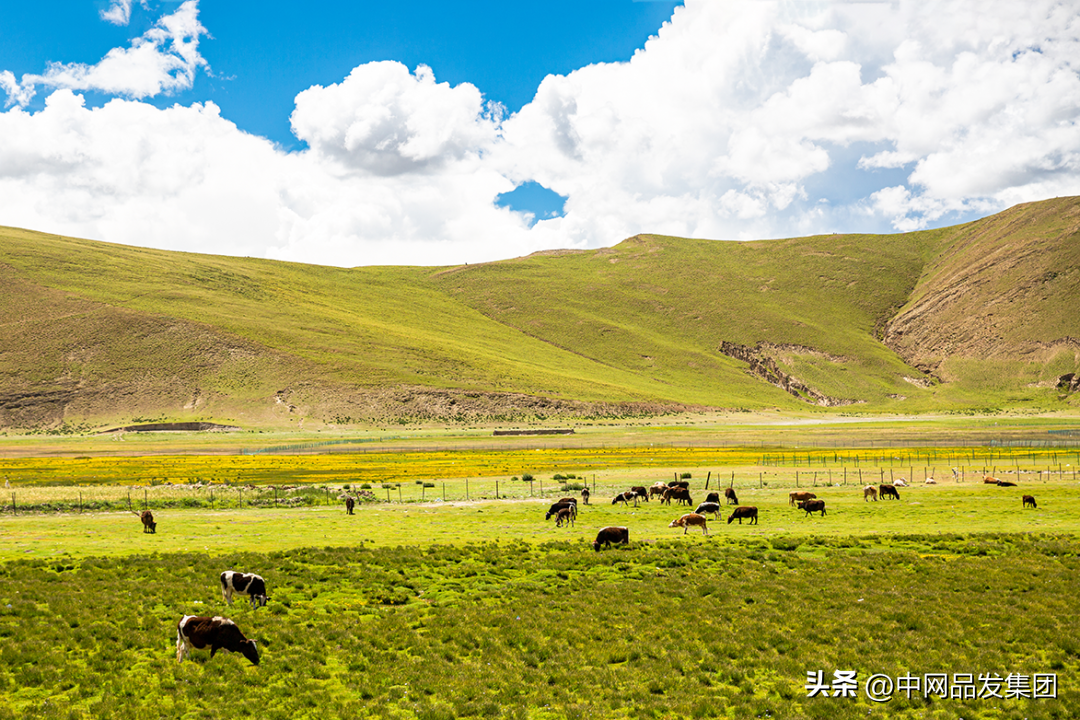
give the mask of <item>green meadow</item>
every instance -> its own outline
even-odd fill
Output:
[[[791,484],[735,482],[741,504],[759,507],[759,525],[709,520],[709,534],[666,527],[687,508],[650,502],[635,507],[609,504],[615,488],[669,472],[657,468],[600,476],[598,492],[570,528],[543,519],[550,498],[362,503],[351,517],[338,502],[300,507],[156,508],[157,534],[144,534],[135,515],[125,512],[38,512],[0,517],[0,718],[696,718],[1071,718],[1080,710],[1080,634],[1070,607],[1080,563],[1080,494],[1071,478],[1020,474],[1018,488],[971,482],[900,488],[901,500],[866,502],[858,485],[810,486],[827,504],[827,515],[809,517],[787,503]],[[187,663],[175,661],[175,624],[185,614],[226,614],[260,644],[261,663],[254,667],[239,655],[195,650]],[[224,569],[258,572],[266,578],[271,599],[266,609],[224,605],[216,577]],[[879,702],[868,698],[866,682],[874,675],[908,683],[943,674],[961,694],[895,691]],[[856,672],[856,697],[807,697],[807,674],[820,671],[827,686],[836,670]],[[598,527],[629,526],[631,545],[595,552],[590,545]],[[1008,676],[1055,681],[1053,696],[1019,685],[1009,694]],[[1039,508],[1022,509],[1020,494],[1035,494]],[[701,478],[693,480],[695,501],[703,498]],[[968,674],[976,696],[962,697]]]

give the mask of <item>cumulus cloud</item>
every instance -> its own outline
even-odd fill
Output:
[[[843,231],[909,230],[995,211],[1014,203],[1080,192],[1080,19],[1072,3],[1044,0],[1020,4],[1007,0],[896,0],[890,3],[688,0],[629,62],[600,64],[544,79],[531,102],[509,117],[472,85],[439,83],[430,69],[385,62],[360,65],[339,83],[300,92],[290,121],[305,150],[289,152],[238,129],[210,102],[158,110],[135,99],[187,84],[203,62],[197,51],[202,29],[194,2],[188,2],[127,49],[114,51],[96,66],[59,65],[28,83],[0,70],[0,82],[14,107],[0,114],[0,223],[132,244],[335,264],[452,264],[509,257],[547,248],[607,246],[637,232],[738,239]],[[494,206],[496,196],[532,180],[566,197],[565,216],[529,224],[527,215]],[[123,97],[88,109],[76,91],[93,88]],[[52,88],[44,109],[32,113],[22,109],[36,86]]]
[[[401,63],[389,61],[371,63],[355,68],[342,83],[326,87],[316,86],[302,92],[297,97],[290,123],[297,138],[307,142],[313,153],[338,162],[344,167],[365,173],[380,175],[397,175],[410,172],[427,173],[443,171],[462,162],[474,160],[496,140],[501,113],[500,107],[484,103],[480,90],[466,83],[453,87],[446,83],[437,83],[431,69],[421,64],[412,75]]]
[[[36,93],[37,86],[53,89],[90,90],[133,98],[143,98],[191,88],[197,71],[208,64],[198,52],[199,38],[208,31],[198,22],[197,0],[187,0],[172,14],[162,17],[153,28],[134,40],[128,48],[113,48],[97,64],[71,63],[50,63],[43,74],[25,74],[17,84],[9,70],[0,75],[0,87],[8,94],[7,105],[15,104],[25,107]],[[117,2],[105,11],[102,16],[113,22],[122,19],[125,25],[130,17],[130,2]]]

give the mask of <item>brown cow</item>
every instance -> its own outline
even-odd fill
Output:
[[[794,491],[789,494],[789,506],[795,506],[797,502],[814,499],[817,497],[815,493],[804,491]]]
[[[739,503],[736,493],[732,487],[727,487],[729,488],[725,488],[724,493],[726,500],[726,504],[733,504],[738,505]]]
[[[705,502],[717,503],[718,505],[720,502],[720,494],[717,492],[709,492],[706,497]]]
[[[1018,484],[1010,481],[998,480],[996,484],[1001,487],[1014,487]]]
[[[983,483],[986,484],[997,484],[998,480],[992,476],[986,475],[988,476],[984,476]]]
[[[706,518],[702,515],[694,513],[688,513],[673,521],[669,524],[669,528],[680,527],[684,527],[684,535],[686,534],[690,526],[699,526],[703,529],[703,534],[708,534],[707,529]]]
[[[806,516],[810,515],[814,512],[820,512],[822,518],[826,513],[824,500],[806,500],[808,501],[803,501],[798,504],[798,508],[806,510]]]
[[[630,489],[631,493],[632,492],[638,497],[642,499],[647,502],[649,501],[649,496],[648,491],[645,487],[641,486],[635,486]]]
[[[142,511],[140,515],[140,519],[142,523],[144,533],[156,533],[156,523],[154,520],[152,512],[148,509]]]
[[[670,505],[672,499],[677,500],[679,504],[684,504],[691,505],[692,501],[688,488],[676,487],[671,487],[664,492],[662,502]]]
[[[354,513],[355,502],[354,498],[350,496],[346,496],[344,501],[347,515],[353,515]]]
[[[898,490],[892,485],[881,484],[879,488],[879,495],[882,501],[888,497],[891,497],[899,500],[900,498]]]
[[[590,490],[586,487],[581,490],[581,497],[584,504],[589,505]]]
[[[758,509],[753,506],[741,506],[736,508],[732,514],[728,518],[727,523],[730,524],[734,519],[738,519],[740,524],[742,524],[742,519],[745,518],[750,519],[750,524],[757,524],[758,516]]]
[[[565,522],[572,526],[575,518],[573,511],[568,507],[560,509],[556,515],[556,527],[561,527]]]
[[[677,487],[681,488],[688,489],[690,485],[690,482],[686,480],[676,480],[678,481],[673,481],[667,484],[670,487]]]
[[[629,532],[628,527],[610,526],[601,529],[598,534],[593,544],[594,550],[599,551],[602,545],[607,546],[614,544],[621,544],[628,545],[629,539]]]
[[[576,503],[560,501],[551,505],[545,516],[545,521],[556,515],[563,509],[569,509],[576,517]]]
[[[665,491],[669,489],[668,485],[661,483],[657,483],[649,488],[649,496],[662,496]]]
[[[868,501],[870,498],[874,501],[878,501],[878,492],[876,488],[872,485],[868,485],[864,487],[864,501]]]
[[[179,622],[177,629],[177,659],[180,663],[187,656],[190,646],[200,650],[210,645],[212,658],[219,649],[233,652],[239,652],[255,665],[259,665],[259,656],[255,640],[246,638],[233,621],[219,616],[212,617],[184,615]]]
[[[1022,498],[1023,507],[1027,507],[1038,508],[1034,497],[1030,495],[1024,495]]]

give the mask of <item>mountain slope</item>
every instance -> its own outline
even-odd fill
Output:
[[[753,242],[725,242],[640,235],[603,250],[543,253],[514,260],[449,268],[375,267],[344,269],[143,249],[0,228],[0,427],[54,427],[62,423],[99,425],[144,420],[213,420],[257,426],[431,420],[523,422],[548,415],[619,415],[673,411],[690,407],[800,409],[812,404],[858,404],[862,410],[899,412],[1011,406],[1059,407],[1056,376],[1076,370],[1080,319],[1067,311],[1077,294],[1079,201],[1074,198],[1022,206],[972,224],[890,236],[842,235]]]

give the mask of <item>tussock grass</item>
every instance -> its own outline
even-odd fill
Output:
[[[372,549],[336,548],[260,553],[133,555],[125,558],[7,562],[0,571],[0,718],[175,717],[355,718],[517,717],[867,717],[1066,718],[1077,708],[1080,640],[1069,605],[1080,553],[1073,536],[906,535],[903,548],[882,553],[859,543],[819,542],[813,555],[783,551],[751,540],[709,545],[666,540],[598,554],[579,542],[501,543]],[[984,672],[1057,673],[1060,696],[1054,700],[963,701],[896,698],[882,707],[861,699],[807,698],[803,687],[809,670],[855,669],[863,679],[874,673]],[[224,613],[215,574],[230,567],[260,571],[269,581],[272,600],[265,611],[236,606],[227,612],[262,649],[260,667],[225,653],[211,660],[204,650],[180,666],[175,662],[175,623],[183,613]],[[240,706],[220,699],[243,696]]]

